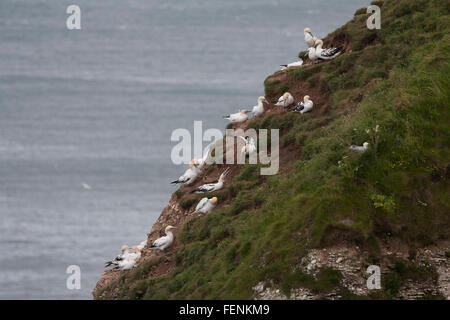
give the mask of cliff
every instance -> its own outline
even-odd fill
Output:
[[[271,102],[263,118],[247,121],[243,128],[280,128],[280,170],[276,176],[259,176],[259,165],[232,165],[224,189],[207,196],[217,196],[220,204],[211,214],[198,217],[188,215],[202,196],[189,193],[193,188],[216,179],[226,165],[205,166],[194,186],[183,186],[175,192],[148,235],[149,243],[161,235],[166,225],[178,226],[169,255],[145,249],[137,267],[128,271],[106,271],[92,293],[96,299],[396,299],[450,298],[450,266],[449,139],[450,71],[448,53],[450,49],[450,8],[447,2],[433,0],[374,1],[382,9],[381,30],[367,30],[365,10],[357,10],[353,19],[324,38],[324,47],[341,45],[346,51],[334,60],[314,65],[306,59],[303,66],[277,72],[264,80],[266,98]],[[273,105],[284,91],[289,91],[298,103],[307,93],[314,102],[314,110],[306,116],[283,111]],[[367,290],[368,265],[378,265],[381,269],[381,290]],[[350,144],[361,145],[365,140],[371,144],[365,153],[353,153],[348,148]]]

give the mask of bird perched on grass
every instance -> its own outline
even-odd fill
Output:
[[[263,103],[269,103],[264,96],[260,96],[257,101],[258,101],[256,106],[253,107],[252,112],[253,117],[258,117],[263,115],[264,111],[264,107]]]
[[[305,41],[309,48],[310,47],[314,47],[315,43],[315,41],[318,39],[312,35],[310,28],[309,29],[308,27],[304,29],[304,37]]]
[[[197,205],[195,209],[191,214],[200,213],[206,214],[210,212],[216,207],[218,200],[217,196],[210,199],[207,198],[207,197],[203,197]]]
[[[223,188],[225,178],[228,173],[230,169],[231,168],[227,168],[220,176],[217,182],[215,183],[211,183],[202,185],[195,189],[196,190],[191,191],[191,193],[202,193],[211,192],[219,190]]]
[[[332,48],[324,49],[322,48],[323,44],[323,42],[320,38],[315,41],[315,55],[317,59],[324,60],[330,60],[338,56],[342,52],[342,48]]]
[[[177,229],[178,228],[169,225],[165,228],[165,232],[166,236],[161,237],[157,239],[154,241],[149,249],[155,250],[159,250],[165,253],[166,253],[165,249],[172,245],[174,238],[174,236],[171,230]]]
[[[244,122],[248,119],[247,110],[243,110],[239,112],[222,117],[228,120],[232,123],[240,123]]]
[[[280,97],[275,105],[277,106],[281,106],[284,108],[286,108],[294,103],[294,97],[288,92],[286,92]]]
[[[313,108],[313,101],[311,100],[310,99],[309,95],[305,95],[304,97],[304,101],[299,102],[295,108],[294,107],[293,112],[297,112],[302,114],[305,113],[310,112]]]
[[[171,182],[171,184],[188,184],[188,185],[193,183],[200,172],[198,161],[194,159],[189,163],[189,167],[185,172],[185,173],[176,180]]]
[[[351,145],[349,148],[350,150],[362,153],[363,152],[364,152],[368,149],[369,145],[369,143],[368,142],[364,142],[362,146],[355,145]]]

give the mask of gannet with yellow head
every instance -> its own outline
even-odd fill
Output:
[[[206,214],[210,212],[216,207],[218,200],[217,196],[210,199],[207,198],[207,197],[203,197],[197,205],[195,209],[191,214],[200,213]]]
[[[243,110],[239,112],[222,117],[228,120],[232,123],[239,123],[244,122],[248,119],[247,110]]]
[[[253,117],[258,117],[263,115],[264,111],[264,107],[263,103],[269,103],[264,96],[260,96],[257,101],[257,105],[253,107],[252,113],[253,115]]]
[[[293,112],[304,113],[310,112],[313,108],[313,101],[311,100],[309,95],[305,95],[304,97],[304,101],[298,103],[296,107],[293,110]]]
[[[171,184],[192,184],[195,180],[200,172],[199,166],[199,162],[195,158],[189,163],[189,167],[185,172],[185,173],[176,180],[171,182]]]
[[[165,252],[165,249],[172,245],[174,238],[174,234],[173,236],[172,230],[176,229],[176,227],[170,226],[170,225],[165,228],[165,232],[166,236],[161,237],[155,240],[152,244],[150,248],[150,249],[159,250]]]
[[[289,92],[285,92],[278,100],[278,102],[274,105],[279,106],[283,106],[281,107],[285,108],[293,104],[294,102],[294,98]]]

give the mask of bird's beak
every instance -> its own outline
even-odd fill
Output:
[[[264,98],[263,102],[264,102],[268,104],[270,103],[268,102],[267,99]]]

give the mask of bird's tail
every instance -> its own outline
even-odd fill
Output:
[[[223,116],[224,119],[228,119],[230,116],[231,115],[227,115]]]
[[[286,67],[287,69],[287,64],[282,64],[284,65],[280,65],[280,67]]]
[[[174,180],[176,181],[172,181],[171,184],[176,184],[180,183],[179,180]]]
[[[105,262],[105,268],[106,268],[112,265],[114,265],[116,264],[112,261],[109,261]]]

